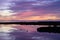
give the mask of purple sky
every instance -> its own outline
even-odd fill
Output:
[[[55,17],[55,19],[58,18],[60,20],[59,16],[60,17],[60,0],[0,0],[0,11],[3,11],[3,10],[10,10],[11,12],[10,13],[17,13],[13,15],[17,16],[17,17],[22,17],[17,19],[23,19],[23,20],[28,20],[29,19],[30,20],[42,19],[43,18],[43,20],[46,20],[44,19],[44,16],[45,18],[50,17],[51,18],[51,16],[54,16]],[[40,17],[42,17],[40,18]],[[47,15],[48,15],[48,16]],[[47,17],[46,16],[47,16]],[[36,19],[35,19],[36,18]],[[52,18],[53,19],[53,18]],[[15,19],[14,20],[15,20]]]

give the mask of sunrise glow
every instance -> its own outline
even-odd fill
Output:
[[[14,14],[13,12],[12,14],[10,10],[2,10],[4,11],[0,11],[0,15],[3,16],[10,16]]]
[[[40,1],[42,0],[37,1],[39,0],[32,0],[34,1],[30,0],[24,0],[26,1],[20,0],[15,0],[17,1],[13,0],[8,1],[10,0],[7,1],[7,0],[5,2],[3,1],[1,2],[0,7],[0,20],[8,21],[13,20],[20,20],[18,21],[23,20],[29,20],[27,21],[34,20],[40,20],[38,21],[45,20],[60,20],[60,9],[59,4],[60,6],[59,1],[60,0],[53,1],[55,0],[49,1],[51,0],[46,1],[48,0],[43,1],[45,0]],[[32,2],[32,3],[31,4],[31,2]],[[8,6],[8,4],[9,4],[9,5]]]

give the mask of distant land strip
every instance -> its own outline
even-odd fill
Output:
[[[60,25],[60,21],[39,21],[37,22],[0,22],[0,24],[15,24],[26,25]]]

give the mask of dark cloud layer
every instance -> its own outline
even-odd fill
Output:
[[[55,9],[60,7],[60,1],[58,0],[24,0],[26,1],[22,0],[9,0],[11,1],[7,0],[2,0],[1,2],[0,0],[0,4],[4,4],[3,5],[6,3],[7,4],[8,3],[10,3],[10,5],[8,5],[9,6],[11,10],[17,10],[15,11],[20,10],[22,10],[31,9],[29,8],[34,9],[35,7],[38,8],[38,6],[40,10],[40,8],[44,10],[44,9],[48,10],[47,9],[49,10],[53,8]],[[8,6],[6,5],[4,5],[6,6]],[[13,6],[13,4],[14,4],[14,5]]]
[[[21,1],[17,0],[19,1],[14,1],[12,2],[16,4],[14,6],[12,5],[13,6],[9,8],[12,10],[18,12],[19,11],[32,10],[40,11],[41,10],[45,10],[46,13],[60,13],[60,1],[58,0],[42,0],[44,1],[38,0],[32,0],[34,1],[28,0],[25,1],[21,0],[23,1],[19,0]]]
[[[20,11],[31,10],[38,10],[38,11],[42,10],[46,10],[48,12],[57,12],[58,13],[59,12],[60,14],[59,10],[60,12],[60,0],[1,0],[0,3],[0,10],[2,6],[2,9],[11,10],[15,12],[16,10],[16,12]],[[10,4],[10,5],[7,4],[11,3]],[[4,6],[5,6],[5,7],[4,8]]]

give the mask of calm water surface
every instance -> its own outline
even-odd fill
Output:
[[[47,33],[45,32],[45,33],[40,33],[40,32],[37,32],[37,30],[36,30],[38,27],[46,27],[43,25],[43,26],[40,26],[40,25],[16,25],[16,24],[12,24],[12,25],[4,25],[2,24],[0,25],[0,40],[60,40],[60,34],[57,33]],[[47,27],[47,26],[46,26]]]

